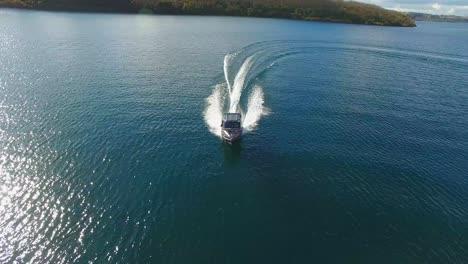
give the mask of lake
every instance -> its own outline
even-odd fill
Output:
[[[63,263],[370,263],[467,263],[468,257],[468,29],[467,24],[419,22],[416,28],[383,27],[255,18],[92,14],[8,10],[0,11],[0,263]],[[230,109],[241,111],[244,119],[244,134],[241,141],[229,146],[218,138],[221,114]]]

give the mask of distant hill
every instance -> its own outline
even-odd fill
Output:
[[[452,15],[437,15],[422,13],[409,12],[408,14],[407,12],[408,17],[416,21],[424,21],[443,22],[468,22],[468,17],[464,17]]]
[[[54,10],[112,12],[116,12],[170,14],[217,15],[263,17],[282,18],[306,20],[375,25],[390,26],[401,26],[410,27],[415,26],[415,22],[405,14],[395,11],[387,10],[377,6],[352,1],[334,0],[0,0],[0,7],[9,7]]]

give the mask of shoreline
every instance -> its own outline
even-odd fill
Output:
[[[112,9],[80,8],[49,8],[27,7],[19,7],[1,6],[0,4],[0,9],[27,11],[54,12],[72,13],[93,14],[119,14],[157,16],[186,16],[209,17],[226,17],[249,18],[281,19],[287,20],[311,22],[315,22],[340,24],[372,26],[383,27],[393,27],[412,28],[417,26],[415,20],[413,25],[395,25],[389,24],[367,23],[361,23],[343,20],[326,18],[300,18],[284,17],[262,16],[237,15],[223,14],[198,14],[178,12],[170,13],[165,13],[151,12],[153,13],[140,12],[136,10],[122,10]]]

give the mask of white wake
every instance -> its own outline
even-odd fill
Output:
[[[219,84],[214,87],[212,94],[206,98],[206,104],[204,114],[204,118],[207,125],[211,133],[221,137],[221,124],[223,112],[224,98],[222,94],[224,84]]]
[[[230,103],[229,112],[236,112],[240,111],[239,106],[240,99],[243,91],[246,78],[247,75],[252,65],[253,56],[247,58],[244,62],[236,75],[232,88],[230,95]]]
[[[231,93],[231,87],[229,79],[229,66],[231,63],[231,59],[232,61],[233,55],[231,54],[227,54],[224,59],[224,73],[225,79],[229,93]]]
[[[243,61],[238,71],[236,72],[234,80],[231,85],[229,74],[233,60],[235,59],[236,54],[227,54],[224,59],[224,71],[225,83],[215,85],[211,95],[206,98],[204,114],[205,122],[210,132],[217,136],[221,135],[221,124],[223,112],[238,112],[243,113],[243,132],[246,133],[254,130],[262,116],[266,115],[268,112],[264,104],[264,94],[263,89],[260,85],[256,84],[251,89],[248,100],[247,105],[245,110],[240,104],[244,89],[249,82],[247,79],[255,61],[253,55]]]
[[[247,132],[251,131],[256,127],[258,122],[262,116],[269,114],[267,110],[264,106],[264,95],[263,90],[261,86],[255,85],[252,90],[248,101],[247,112],[245,113],[245,117],[243,121],[243,132]]]

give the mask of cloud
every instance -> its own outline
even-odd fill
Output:
[[[468,16],[468,0],[439,0],[435,3],[431,1],[427,0],[357,0],[378,5],[385,8],[405,12],[418,12],[436,14],[456,15],[463,16]]]

